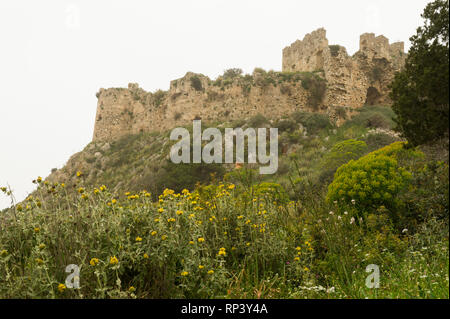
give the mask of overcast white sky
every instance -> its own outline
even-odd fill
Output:
[[[34,189],[31,181],[39,175],[46,177],[54,167],[61,168],[73,153],[80,151],[91,141],[97,101],[95,95],[99,88],[126,87],[129,82],[137,82],[144,90],[168,89],[169,81],[183,76],[188,71],[202,73],[214,78],[228,68],[238,67],[250,74],[256,66],[268,69],[281,70],[282,48],[321,26],[326,28],[329,43],[344,45],[351,55],[358,50],[360,34],[367,32],[385,35],[392,42],[402,40],[409,49],[408,39],[422,22],[420,15],[428,0],[319,0],[297,1],[195,0],[165,1],[109,0],[72,1],[56,0],[0,0],[0,186],[11,185],[19,201]],[[9,205],[9,201],[0,193],[0,209]]]

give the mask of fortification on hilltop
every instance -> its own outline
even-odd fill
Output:
[[[391,82],[395,73],[403,67],[406,58],[403,41],[390,44],[388,39],[381,35],[377,37],[372,33],[365,33],[360,36],[360,49],[353,56],[349,56],[345,48],[338,45],[329,45],[326,36],[326,32],[323,28],[306,35],[302,41],[298,40],[283,50],[283,59],[282,68],[284,72],[306,72],[323,71],[327,84],[327,91],[325,103],[330,107],[359,107],[365,104],[390,104],[388,86]]]
[[[282,72],[255,70],[251,76],[220,77],[214,81],[203,75],[189,72],[182,78],[171,82],[169,91],[146,92],[136,84],[129,84],[128,88],[101,89],[97,94],[98,102],[93,141],[115,139],[125,135],[151,131],[161,131],[188,124],[195,119],[209,121],[232,120],[247,118],[260,114],[272,119],[281,117],[297,111],[312,111],[326,113],[339,123],[341,114],[347,114],[366,104],[390,104],[388,86],[397,71],[403,67],[406,56],[403,42],[389,44],[389,40],[382,35],[375,37],[374,33],[367,33],[360,36],[360,50],[350,57],[345,48],[338,45],[328,45],[325,29],[321,28],[296,41],[289,46],[283,49]]]

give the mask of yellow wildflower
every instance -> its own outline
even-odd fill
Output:
[[[200,237],[199,239],[198,237],[198,242],[201,243],[205,241],[206,240],[202,237]]]
[[[90,262],[89,262],[91,266],[95,266],[99,263],[99,259],[97,258],[91,258]]]
[[[226,249],[224,248],[220,248],[219,253],[218,251],[218,256],[226,256]]]
[[[111,265],[115,265],[118,264],[119,261],[116,256],[112,256],[114,257],[110,257],[110,263]]]
[[[141,242],[142,240],[142,238],[138,236],[137,236],[135,240],[137,241],[135,242]]]
[[[181,276],[185,276],[183,277],[188,276],[189,273],[187,271],[183,271],[182,273],[181,271]]]
[[[61,283],[61,284],[58,285],[58,290],[61,294],[62,293],[65,291],[66,287],[65,285]]]

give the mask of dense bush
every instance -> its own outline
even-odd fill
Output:
[[[298,128],[298,127],[297,123],[293,120],[289,119],[284,119],[277,121],[274,126],[275,127],[279,128],[278,129],[279,134],[285,132],[291,132]]]
[[[327,86],[326,85],[326,81],[317,75],[313,73],[309,74],[305,73],[306,76],[302,79],[302,87],[309,91],[308,104],[317,110],[325,95],[326,90]]]
[[[158,172],[149,183],[151,185],[149,189],[156,194],[161,192],[164,188],[169,188],[179,192],[185,188],[192,189],[198,184],[209,183],[213,177],[222,178],[225,172],[223,165],[219,164],[207,164],[203,163],[197,164],[192,163],[188,164],[175,164],[168,160],[166,163]]]
[[[199,77],[194,75],[190,79],[191,87],[192,87],[197,91],[202,91],[203,89],[202,83]]]
[[[343,205],[350,206],[354,204],[362,215],[375,211],[381,206],[386,207],[394,212],[398,205],[396,196],[404,189],[411,177],[411,173],[399,166],[396,159],[388,155],[389,151],[376,153],[371,153],[355,161],[353,160],[339,168],[336,173],[333,181],[329,186],[327,197],[328,202],[336,201]]]
[[[306,128],[308,133],[312,134],[316,134],[322,130],[329,129],[333,127],[328,116],[325,114],[305,112],[297,112],[292,114],[292,118],[297,122],[302,124]]]
[[[358,141],[353,139],[349,139],[341,142],[336,143],[331,149],[325,156],[323,162],[323,166],[328,169],[336,169],[340,166],[352,160],[356,160],[367,152],[368,148],[364,141]]]
[[[377,128],[390,129],[394,128],[395,124],[394,120],[395,114],[391,108],[386,106],[365,106],[359,109],[358,108],[359,113],[353,116],[350,121],[347,121],[345,125],[348,126],[355,125],[359,125],[364,127]]]
[[[263,198],[269,202],[275,202],[279,204],[284,205],[289,202],[289,197],[286,192],[284,188],[280,185],[276,183],[272,183],[264,182],[253,187],[254,191],[254,195],[260,198]]]
[[[266,117],[265,118],[262,114],[258,114],[249,119],[249,120],[247,123],[249,127],[254,128],[259,128],[268,123],[269,122]]]
[[[412,178],[410,185],[406,191],[399,195],[399,201],[403,205],[399,208],[401,212],[400,218],[401,218],[402,227],[415,231],[424,222],[433,218],[440,220],[448,220],[449,216],[449,165],[443,162],[431,162],[413,171]]]
[[[243,74],[243,70],[239,68],[231,68],[226,70],[225,69],[223,76],[222,76],[224,80],[228,79],[232,79],[240,77]]]
[[[371,133],[366,135],[363,139],[367,145],[369,151],[373,151],[391,144],[398,140],[397,138],[385,133]]]
[[[339,45],[329,45],[330,52],[333,57],[336,57],[338,55],[340,47]]]
[[[155,107],[159,107],[161,105],[165,98],[167,94],[167,92],[162,90],[158,90],[154,93],[153,94],[153,103]]]

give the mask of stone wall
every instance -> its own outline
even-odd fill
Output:
[[[166,92],[161,91],[154,93],[146,92],[134,84],[130,84],[128,89],[119,88],[101,89],[98,94],[98,105],[93,140],[111,140],[127,134],[135,134],[139,132],[162,131],[185,125],[192,124],[192,120],[199,119],[209,122],[228,120],[232,121],[249,118],[259,113],[270,119],[278,118],[293,112],[306,109],[308,96],[308,92],[302,88],[300,83],[286,83],[277,86],[269,85],[265,86],[253,85],[249,89],[237,80],[225,86],[214,86],[212,80],[203,75],[188,72],[183,78],[171,82],[170,89]],[[201,82],[201,89],[193,88],[193,78]]]
[[[328,85],[325,103],[331,112],[338,107],[351,108],[358,108],[365,104],[390,104],[388,86],[397,71],[403,67],[406,56],[404,52],[404,42],[389,44],[389,40],[382,35],[375,37],[374,33],[365,33],[360,36],[360,49],[353,56],[349,56],[345,48],[338,45],[329,45],[324,28],[318,30],[306,35],[302,41],[298,40],[283,50],[283,72],[300,72],[323,71]]]
[[[189,72],[182,78],[171,82],[169,91],[146,92],[136,84],[130,83],[128,88],[118,88],[102,89],[97,93],[98,101],[96,119],[93,140],[111,140],[125,135],[153,131],[162,131],[189,124],[195,119],[201,119],[208,122],[245,119],[249,118],[259,113],[270,119],[278,118],[300,110],[309,111],[325,112],[339,124],[341,120],[342,109],[349,114],[365,104],[389,104],[388,87],[396,71],[401,69],[405,62],[404,46],[402,42],[390,44],[387,38],[369,33],[360,36],[360,50],[350,57],[344,47],[336,45],[329,46],[326,36],[326,32],[323,28],[306,35],[302,41],[298,40],[283,50],[282,72],[313,72],[323,77],[327,83],[327,89],[319,106],[312,107],[309,102],[310,91],[306,90],[302,83],[273,81],[267,84],[255,70],[250,82],[243,83],[243,77],[225,81],[220,85],[203,75]]]

